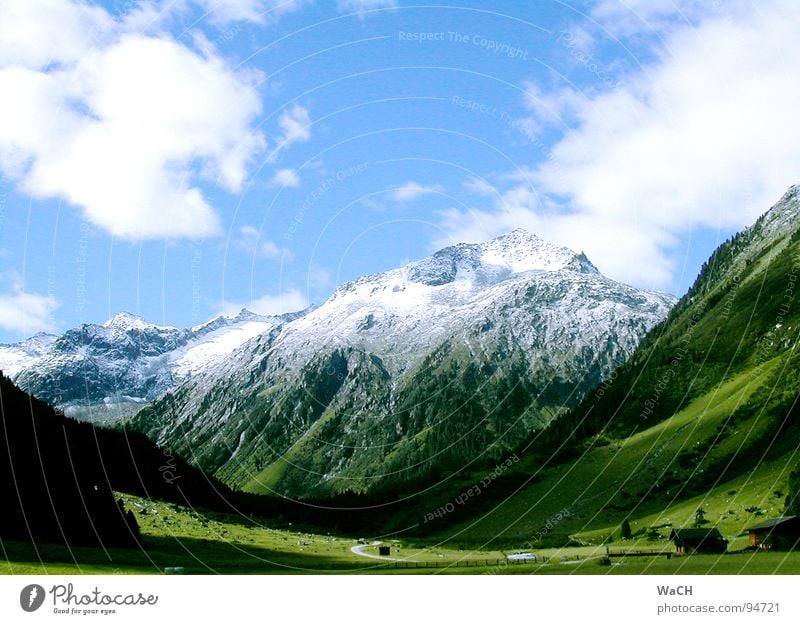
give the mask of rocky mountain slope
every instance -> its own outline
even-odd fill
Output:
[[[257,492],[274,492],[295,496],[322,496],[346,491],[373,492],[376,487],[458,469],[466,463],[490,461],[503,456],[536,430],[576,403],[631,355],[643,336],[667,315],[674,301],[672,296],[634,289],[602,276],[586,257],[519,230],[482,244],[460,244],[394,270],[342,285],[325,304],[295,320],[275,327],[243,344],[238,350],[201,370],[137,415],[131,425],[231,484]]]

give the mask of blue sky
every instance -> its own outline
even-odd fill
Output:
[[[388,0],[188,0],[81,2],[74,0],[4,0],[0,13],[0,341],[14,341],[37,331],[60,331],[83,322],[100,322],[122,309],[159,323],[186,327],[245,306],[264,313],[290,311],[323,301],[341,282],[397,266],[455,242],[484,240],[519,226],[588,255],[605,274],[626,283],[683,294],[714,247],[762,213],[800,178],[800,67],[800,14],[791,1],[602,0],[589,2],[462,2],[433,7]]]

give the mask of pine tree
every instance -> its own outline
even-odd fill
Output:
[[[695,514],[695,518],[694,525],[697,529],[701,527],[709,522],[705,517],[706,513],[702,508],[698,508]]]

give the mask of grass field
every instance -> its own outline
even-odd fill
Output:
[[[259,526],[256,522],[222,514],[204,514],[174,505],[125,496],[127,507],[136,510],[142,528],[145,550],[102,549],[45,545],[38,550],[29,544],[3,541],[0,574],[160,574],[168,567],[182,567],[187,574],[359,573],[398,574],[764,574],[778,573],[800,574],[800,553],[758,553],[677,557],[612,557],[612,566],[600,566],[600,558],[605,552],[604,546],[536,550],[541,561],[534,563],[513,563],[506,559],[507,552],[483,550],[462,550],[434,545],[416,544],[384,539],[383,543],[391,547],[391,560],[370,559],[353,553],[351,549],[357,547],[367,554],[377,555],[377,540],[371,537],[362,540]],[[643,548],[671,550],[671,545],[633,540],[626,545],[616,544],[612,551]]]
[[[387,539],[383,542],[392,549],[391,563],[354,554],[350,549],[358,545],[368,554],[377,554],[376,539],[360,540],[291,530],[271,528],[245,518],[216,513],[203,513],[171,504],[125,495],[126,507],[135,511],[143,534],[144,550],[103,549],[44,545],[38,550],[31,545],[5,541],[2,545],[2,559],[0,573],[10,574],[97,573],[129,574],[160,573],[167,567],[183,567],[187,573],[290,573],[336,571],[359,572],[381,571],[379,567],[401,561],[398,565],[473,564],[487,559],[502,560],[505,555],[500,552],[474,552],[443,548],[412,547]]]

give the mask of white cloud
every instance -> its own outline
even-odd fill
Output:
[[[15,65],[36,69],[53,62],[61,64],[75,62],[90,50],[95,43],[95,37],[101,38],[113,28],[114,22],[104,9],[60,0],[3,0],[0,4],[0,67]]]
[[[485,180],[478,178],[469,178],[462,183],[462,186],[468,191],[477,195],[484,196],[490,196],[497,195],[499,192],[496,187]]]
[[[260,257],[272,260],[278,260],[291,261],[294,257],[290,250],[280,247],[273,241],[269,239],[262,239],[259,231],[254,226],[246,225],[239,228],[237,235],[233,240],[233,244],[239,249],[252,256]]]
[[[297,174],[296,170],[289,168],[284,168],[278,170],[273,177],[272,182],[274,186],[295,188],[300,186],[301,182],[299,175]]]
[[[15,96],[0,98],[0,167],[12,174],[24,190],[38,198],[62,198],[83,209],[87,220],[122,238],[201,237],[219,233],[219,217],[198,186],[200,178],[216,182],[231,193],[240,190],[250,159],[265,145],[262,135],[252,127],[261,107],[254,76],[233,70],[215,55],[202,56],[165,35],[148,37],[136,33],[125,21],[114,21],[105,11],[69,0],[8,0],[0,4],[0,25],[14,33],[19,24],[23,34],[7,37],[0,31],[0,92]]]
[[[197,0],[213,20],[219,23],[227,23],[237,21],[249,21],[260,23],[275,21],[283,15],[296,11],[306,4],[306,0]]]
[[[800,66],[795,60],[800,57],[800,16],[775,2],[764,2],[747,17],[734,19],[730,16],[707,19],[693,27],[674,27],[665,33],[665,53],[606,93],[588,93],[574,100],[575,124],[550,151],[548,159],[515,187],[507,189],[491,209],[476,213],[446,213],[443,222],[452,237],[485,235],[524,224],[539,232],[549,232],[554,240],[585,251],[597,266],[612,277],[645,286],[670,287],[678,258],[673,256],[676,241],[697,229],[740,228],[750,224],[800,178]]]
[[[409,181],[401,186],[391,189],[390,198],[397,203],[408,203],[424,195],[443,192],[443,188],[439,185],[424,185],[414,181]]]
[[[741,19],[747,17],[755,4],[750,0],[727,0],[723,2],[709,2],[705,0],[600,0],[591,11],[592,17],[607,30],[616,36],[627,37],[632,35],[658,33],[679,26],[695,24],[710,18],[725,17]]]
[[[800,104],[800,66],[792,60],[800,57],[800,17],[761,6],[759,16],[746,21],[714,20],[694,29],[676,31],[667,44],[672,53],[621,87],[588,100],[578,111],[579,125],[554,148],[552,160],[539,170],[538,181],[546,191],[570,196],[580,210],[599,215],[641,219],[669,229],[682,229],[694,223],[711,227],[747,225],[800,177],[800,123],[796,122]]]
[[[51,332],[55,330],[54,314],[60,304],[54,297],[24,292],[19,285],[15,284],[11,294],[0,295],[0,328],[7,331],[18,333],[25,336],[44,331]]]
[[[290,312],[294,312],[302,310],[308,307],[309,303],[307,297],[297,289],[290,288],[275,295],[265,295],[247,302],[232,302],[234,301],[223,302],[222,307],[221,314],[226,315],[236,315],[243,307],[258,314],[267,315],[277,315]]]
[[[571,87],[567,87],[549,92],[543,91],[537,84],[530,82],[525,82],[524,106],[531,112],[533,116],[525,118],[520,121],[523,131],[530,135],[538,134],[545,125],[565,126],[575,111],[581,108],[585,101],[585,96]]]
[[[273,162],[277,159],[281,152],[296,142],[303,142],[308,141],[311,137],[311,121],[308,109],[298,104],[294,104],[282,112],[278,120],[278,125],[283,133],[274,140],[276,146],[270,154],[268,158],[268,162]]]
[[[295,142],[309,140],[311,136],[310,126],[311,122],[308,109],[298,104],[294,104],[292,107],[283,111],[278,121],[278,125],[283,131],[283,135],[279,143],[283,146],[288,146]]]
[[[359,13],[363,13],[372,10],[386,8],[392,8],[397,6],[396,0],[338,0],[338,8],[342,11],[349,11]]]

